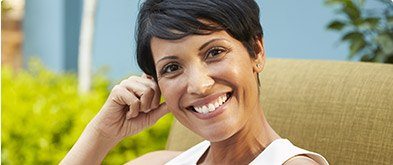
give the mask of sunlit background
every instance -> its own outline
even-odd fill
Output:
[[[84,127],[99,109],[108,95],[108,91],[113,84],[128,76],[141,74],[135,59],[135,46],[134,31],[138,7],[142,1],[138,0],[96,0],[93,15],[94,23],[89,32],[92,32],[91,59],[92,83],[86,92],[78,92],[78,83],[77,74],[82,70],[78,65],[78,57],[82,56],[80,42],[83,17],[84,0],[2,0],[1,16],[2,94],[2,143],[1,159],[3,164],[57,164],[63,157],[77,139]],[[261,21],[264,32],[264,43],[268,58],[288,58],[299,59],[351,61],[363,61],[393,63],[393,3],[389,0],[302,0],[298,1],[288,0],[277,1],[271,0],[257,0],[261,10]],[[159,122],[156,126],[122,142],[105,159],[104,164],[116,164],[123,163],[147,152],[164,148],[170,125],[173,117],[168,115]]]

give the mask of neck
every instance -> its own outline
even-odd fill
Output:
[[[211,143],[210,149],[202,162],[209,164],[248,164],[253,160],[273,141],[280,138],[274,131],[267,122],[262,110],[258,104],[257,108],[251,116],[251,117],[239,131],[229,138],[223,141]]]

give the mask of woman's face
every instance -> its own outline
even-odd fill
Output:
[[[252,111],[256,110],[258,103],[258,86],[256,74],[262,70],[264,59],[262,41],[257,42],[261,50],[258,54],[258,58],[251,58],[246,48],[237,40],[232,37],[225,31],[220,31],[207,35],[191,35],[178,40],[166,40],[157,38],[153,38],[151,42],[151,47],[157,73],[159,87],[169,109],[181,123],[199,135],[212,142],[221,141],[230,137],[242,128],[251,116]],[[258,68],[256,63],[260,63]]]

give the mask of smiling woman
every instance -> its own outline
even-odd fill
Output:
[[[141,6],[138,21],[137,52],[138,64],[147,75],[140,77],[133,76],[123,81],[113,89],[108,99],[98,114],[89,124],[78,141],[64,159],[62,163],[98,164],[112,147],[124,138],[135,134],[153,124],[166,113],[170,112],[185,126],[206,140],[184,152],[164,151],[150,153],[135,160],[130,164],[273,164],[328,164],[326,160],[319,154],[298,148],[285,139],[281,138],[268,123],[264,115],[262,106],[259,101],[259,83],[258,74],[264,70],[265,53],[262,39],[263,35],[261,26],[259,22],[259,9],[254,0],[195,0],[191,1],[179,0],[147,0]],[[161,93],[167,102],[160,104]]]
[[[221,30],[207,35],[192,35],[176,40],[168,40],[153,38],[151,44],[153,59],[157,59],[156,65],[158,84],[167,104],[168,108],[176,117],[180,121],[187,127],[208,140],[212,142],[218,142],[227,139],[237,133],[243,135],[238,131],[251,132],[250,129],[261,130],[265,130],[259,128],[262,124],[260,109],[258,102],[258,86],[256,74],[262,70],[262,67],[256,67],[256,64],[264,62],[264,56],[263,51],[259,51],[256,58],[252,58],[241,42],[233,38],[226,32]],[[267,141],[267,136],[263,136],[262,140]],[[167,57],[175,57],[171,58],[164,59]],[[177,69],[169,69],[173,67]]]

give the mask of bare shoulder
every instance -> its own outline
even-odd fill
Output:
[[[125,164],[127,165],[131,165],[148,164],[164,164],[175,157],[182,153],[181,151],[175,151],[164,150],[160,151],[156,151],[148,153],[131,161]]]
[[[319,165],[319,163],[318,163],[312,159],[304,155],[297,155],[299,156],[294,156],[296,157],[291,158],[284,163],[284,165]]]

